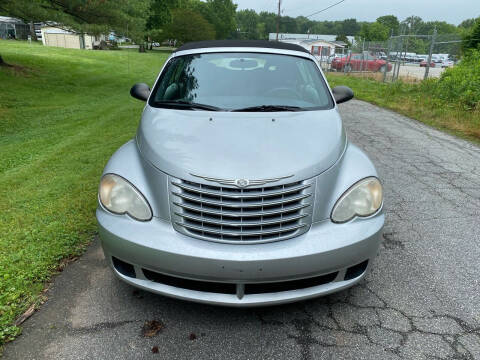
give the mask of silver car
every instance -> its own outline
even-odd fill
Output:
[[[345,289],[361,281],[369,270],[378,250],[384,223],[382,187],[373,164],[359,148],[349,143],[336,104],[353,98],[353,92],[347,87],[330,88],[314,57],[298,45],[258,41],[210,41],[184,45],[168,58],[151,91],[147,84],[135,84],[130,95],[147,102],[135,138],[125,144],[113,155],[104,169],[99,188],[97,216],[101,241],[106,260],[120,279],[138,288],[180,299],[230,306],[252,306],[284,303],[316,297]]]

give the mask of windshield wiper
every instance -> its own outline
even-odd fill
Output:
[[[300,107],[295,106],[279,105],[259,105],[261,106],[256,106],[237,109],[232,110],[232,112],[268,112],[287,111],[299,111],[303,109]]]
[[[155,105],[163,107],[176,107],[184,109],[194,109],[212,111],[219,111],[224,110],[218,107],[210,105],[191,102],[186,101],[182,100],[169,100],[167,101],[157,101],[156,100]]]

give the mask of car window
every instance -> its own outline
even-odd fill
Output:
[[[255,53],[209,53],[175,57],[170,60],[164,69],[150,97],[150,106],[162,106],[162,102],[171,101],[192,102],[217,107],[228,111],[250,107],[266,105],[292,106],[307,110],[332,108],[334,104],[325,82],[316,64],[311,60],[306,58],[286,55]]]

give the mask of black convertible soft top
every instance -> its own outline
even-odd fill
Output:
[[[193,42],[187,43],[179,47],[176,51],[180,51],[197,49],[204,48],[232,47],[250,47],[263,48],[276,49],[298,51],[308,53],[310,52],[304,48],[300,46],[295,44],[285,43],[277,41],[257,40],[211,40],[209,41],[205,41]]]

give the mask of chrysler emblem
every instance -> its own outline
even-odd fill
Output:
[[[198,175],[191,173],[191,175],[209,181],[214,182],[225,185],[235,186],[239,188],[245,188],[251,186],[258,186],[263,185],[269,183],[275,182],[295,176],[293,175],[285,176],[276,178],[248,180],[249,179],[226,179],[214,178],[203,176]]]
[[[235,185],[238,187],[243,188],[248,186],[249,185],[249,181],[245,179],[236,179],[235,181]]]

